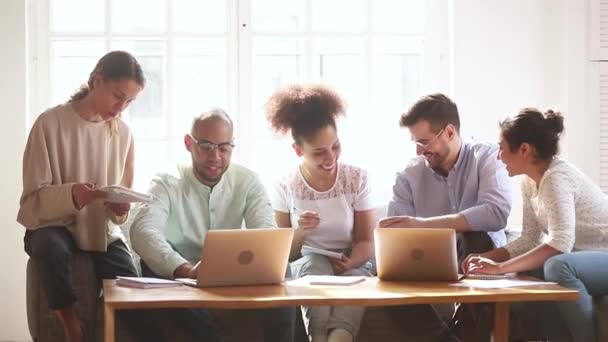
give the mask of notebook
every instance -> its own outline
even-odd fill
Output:
[[[284,280],[287,269],[293,234],[293,229],[279,228],[260,228],[256,229],[217,229],[207,231],[201,254],[200,265],[198,269],[196,286],[203,287],[279,284]]]
[[[342,259],[344,255],[342,254],[344,253],[335,252],[317,248],[305,245],[303,245],[301,250],[301,254],[303,255],[310,254],[319,254],[338,259]]]
[[[152,288],[161,288],[174,287],[181,286],[181,282],[177,281],[158,278],[142,277],[128,277],[118,276],[117,279],[116,284],[121,286],[128,287],[147,289]]]
[[[108,186],[99,188],[98,190],[105,192],[108,196],[102,200],[105,202],[118,203],[134,203],[138,202],[147,203],[151,203],[153,200],[153,196],[149,194],[140,193],[130,189],[117,185]]]

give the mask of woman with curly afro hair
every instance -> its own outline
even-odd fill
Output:
[[[276,133],[293,136],[293,149],[302,162],[276,184],[272,198],[276,221],[279,227],[293,227],[295,232],[290,259],[294,277],[313,275],[370,276],[368,263],[373,255],[373,237],[372,230],[375,223],[375,209],[366,172],[360,168],[339,162],[341,147],[337,132],[336,119],[345,113],[345,106],[340,96],[328,87],[313,84],[289,85],[275,92],[266,104],[266,116]],[[352,341],[356,335],[364,312],[364,307],[340,307],[319,306],[315,307],[301,307],[309,339],[314,342],[335,341]],[[306,252],[302,246],[307,246],[342,253],[343,257],[337,258]]]

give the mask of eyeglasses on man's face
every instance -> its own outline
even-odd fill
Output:
[[[447,127],[446,125],[445,127],[440,130],[437,134],[430,139],[428,140],[415,141],[415,144],[419,147],[423,149],[425,149],[431,144],[444,132]]]
[[[217,149],[220,153],[224,154],[228,154],[232,152],[232,151],[235,146],[234,142],[227,142],[218,144],[205,140],[199,140],[195,139],[192,135],[188,134],[188,135],[201,151],[206,153],[210,153]]]

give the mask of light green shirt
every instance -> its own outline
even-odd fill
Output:
[[[140,210],[131,225],[130,234],[132,246],[151,270],[160,276],[172,278],[176,268],[187,262],[194,263],[199,260],[206,232],[212,229],[241,229],[244,223],[247,228],[263,228],[276,227],[273,210],[264,186],[255,173],[240,165],[231,164],[218,183],[212,188],[201,183],[194,175],[191,166],[179,168],[179,176],[166,174],[158,175],[153,179],[150,192],[155,198],[154,202]]]

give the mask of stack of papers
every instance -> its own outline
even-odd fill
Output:
[[[323,255],[337,259],[342,259],[343,255],[343,253],[334,252],[305,245],[303,245],[301,250],[301,254],[303,255],[310,254],[318,254]]]
[[[460,275],[462,276],[458,279],[468,279],[487,280],[495,280],[508,279],[512,279],[516,278],[517,274],[518,273],[507,273],[505,274],[492,275],[486,274],[472,274]]]
[[[306,275],[306,276],[289,281],[289,285],[351,285],[359,283],[364,281],[366,277],[362,276],[342,276],[320,275]]]
[[[449,286],[465,287],[484,288],[506,288],[524,286],[544,285],[551,284],[557,284],[552,282],[536,281],[523,280],[513,279],[489,280],[475,280],[474,279],[462,281],[457,283],[449,284]]]
[[[113,185],[100,188],[98,190],[105,192],[108,196],[102,200],[105,202],[118,203],[137,203],[135,202],[151,203],[153,200],[153,196],[149,194],[140,193],[130,189],[117,185]]]
[[[161,288],[174,287],[181,286],[182,283],[178,281],[163,279],[159,278],[139,277],[126,277],[118,276],[117,279],[116,284],[121,286],[146,289],[151,288]]]

